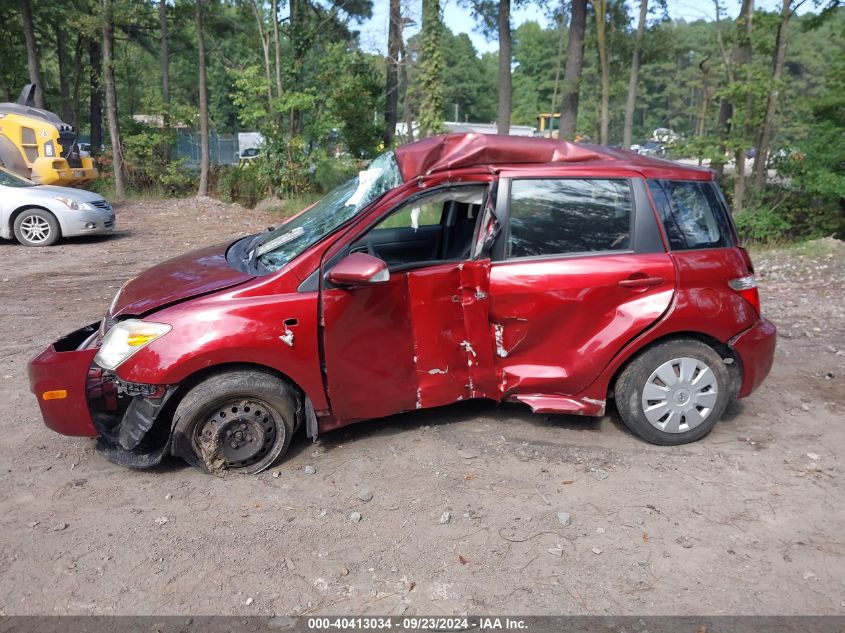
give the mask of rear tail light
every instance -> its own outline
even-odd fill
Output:
[[[753,274],[744,277],[733,279],[728,281],[728,285],[754,307],[758,314],[761,312],[761,308],[756,278]]]

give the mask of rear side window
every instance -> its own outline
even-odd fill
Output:
[[[732,235],[726,210],[723,206],[713,183],[689,181],[650,180],[649,185],[672,250],[686,250],[728,247],[733,245]]]
[[[519,257],[629,250],[631,245],[632,194],[628,180],[574,179],[527,179],[512,181],[510,199],[508,257]]]

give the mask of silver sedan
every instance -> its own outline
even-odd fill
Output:
[[[36,184],[0,168],[0,239],[16,239],[22,244],[28,246],[50,246],[63,237],[111,233],[115,227],[115,215],[112,206],[100,195],[80,189]]]

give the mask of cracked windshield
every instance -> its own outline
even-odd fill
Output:
[[[271,272],[279,269],[312,245],[353,217],[377,198],[402,183],[401,174],[392,151],[377,157],[366,170],[360,172],[358,176],[333,190],[309,209],[267,234],[261,235],[249,254],[250,261],[257,259],[261,267]]]

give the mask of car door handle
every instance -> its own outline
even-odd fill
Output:
[[[625,288],[639,288],[653,286],[661,284],[664,282],[664,278],[655,276],[633,276],[619,281],[618,285]]]

